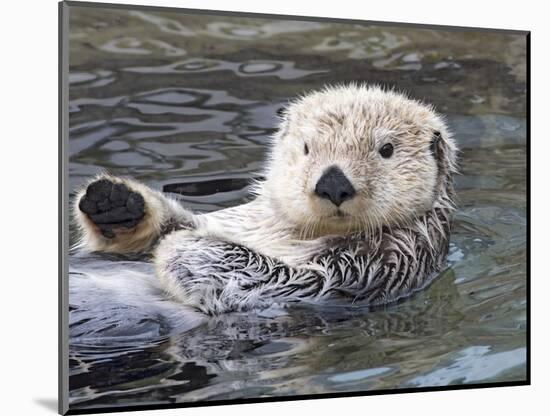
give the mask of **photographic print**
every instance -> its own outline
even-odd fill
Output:
[[[60,412],[82,413],[451,389],[529,384],[528,168],[529,128],[529,32],[238,13],[63,1],[60,5],[60,133],[62,222],[60,375]]]

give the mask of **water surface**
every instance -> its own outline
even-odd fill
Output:
[[[248,182],[256,176],[265,156],[269,136],[274,132],[277,111],[295,96],[330,83],[373,82],[407,91],[411,96],[434,104],[446,117],[461,149],[461,175],[456,178],[460,207],[456,215],[448,267],[428,289],[403,302],[376,310],[336,308],[277,307],[248,314],[231,314],[210,320],[167,299],[155,284],[152,265],[144,258],[73,254],[70,258],[70,409],[385,389],[525,380],[526,374],[526,109],[525,37],[499,33],[454,32],[381,26],[252,19],[70,7],[70,195],[91,176],[103,170],[134,177],[154,187],[179,194],[183,204],[202,213],[246,202]]]

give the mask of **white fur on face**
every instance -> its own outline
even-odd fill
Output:
[[[290,105],[279,131],[275,136],[267,173],[265,188],[275,208],[306,234],[346,233],[357,230],[371,230],[381,226],[405,223],[431,209],[437,196],[438,168],[436,158],[429,149],[435,131],[439,131],[450,148],[454,146],[443,121],[431,108],[397,93],[375,87],[357,86],[345,86],[325,89],[302,98]],[[315,186],[325,170],[334,165],[340,168],[354,187],[357,195],[337,206],[315,194]],[[388,142],[395,148],[391,157],[383,158],[378,151]]]

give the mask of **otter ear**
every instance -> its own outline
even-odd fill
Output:
[[[439,131],[435,131],[432,136],[432,137],[430,145],[430,150],[436,160],[440,160],[439,159],[440,148],[441,134]]]
[[[287,115],[287,108],[283,106],[283,107],[278,108],[276,111],[277,116],[282,119],[285,119]]]
[[[278,119],[278,136],[282,138],[282,137],[286,136],[288,129],[288,111],[287,107],[280,107],[280,108],[276,110],[276,112]]]

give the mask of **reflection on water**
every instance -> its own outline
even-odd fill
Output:
[[[428,100],[445,114],[461,148],[462,173],[456,180],[460,200],[447,269],[428,289],[403,302],[380,309],[280,307],[245,315],[235,313],[210,320],[169,300],[158,288],[148,259],[93,255],[70,256],[70,386],[71,408],[77,408],[241,398],[519,380],[526,377],[526,154],[525,41],[522,36],[491,33],[449,32],[377,26],[200,16],[153,12],[70,8],[70,183],[73,193],[89,176],[106,169],[115,174],[132,176],[162,190],[178,194],[184,204],[197,211],[210,211],[241,203],[247,199],[247,183],[258,176],[270,134],[274,131],[278,111],[295,96],[330,83],[370,81],[406,90],[415,98]]]

